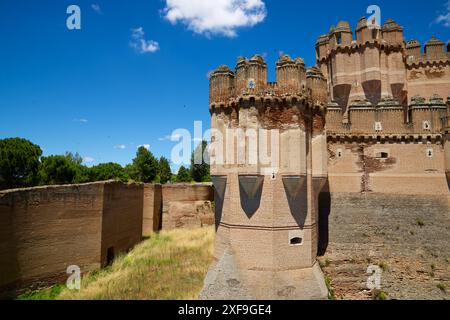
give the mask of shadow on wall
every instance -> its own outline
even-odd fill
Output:
[[[377,106],[381,99],[381,81],[379,80],[370,80],[362,83],[362,85],[366,98],[370,101],[373,106]]]
[[[251,219],[256,212],[260,206],[264,181],[264,176],[258,176],[239,176],[239,180],[240,198],[241,206],[248,218]]]
[[[342,85],[337,85],[333,88],[334,94],[334,99],[344,111],[348,104],[349,100],[349,98],[352,86],[348,84],[340,84]]]
[[[220,223],[222,219],[222,215],[224,202],[225,193],[226,191],[227,177],[223,176],[213,176],[212,179],[214,190],[215,212],[215,223],[216,233],[217,231]]]
[[[20,267],[18,259],[18,253],[19,251],[18,244],[20,240],[16,234],[15,229],[15,224],[16,216],[13,211],[15,201],[16,203],[15,194],[10,197],[6,195],[0,195],[0,220],[0,243],[4,246],[4,250],[1,251],[0,258],[0,262],[2,271],[0,274],[0,286],[5,293],[0,295],[0,298],[13,297],[20,293],[17,289],[20,285],[20,280],[16,281],[20,278]],[[10,285],[1,286],[6,283]]]
[[[307,203],[307,182],[306,184],[307,176],[288,176],[283,178],[283,183],[284,187],[287,197],[290,210],[292,215],[298,226],[302,229],[304,229],[306,219],[307,215],[307,206],[304,205]]]
[[[329,180],[327,179],[326,183],[319,195],[319,225],[318,248],[318,256],[323,256],[326,252],[328,247],[329,241],[329,218],[331,211],[331,196],[329,186]]]

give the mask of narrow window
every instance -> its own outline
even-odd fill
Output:
[[[293,246],[297,246],[302,244],[302,238],[298,237],[293,237],[295,238],[291,238],[290,241],[290,245]]]
[[[389,153],[385,152],[379,152],[376,154],[376,158],[379,159],[388,159],[389,157]]]

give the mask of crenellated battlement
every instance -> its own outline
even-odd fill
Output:
[[[445,49],[445,43],[433,36],[425,45],[422,52],[422,46],[419,41],[415,40],[411,40],[406,43],[406,63],[409,68],[416,68],[428,66],[433,65],[450,65],[450,53],[449,48]]]
[[[254,55],[250,60],[243,57],[238,58],[234,72],[227,66],[222,65],[210,74],[210,109],[212,110],[217,107],[226,107],[240,102],[238,101],[256,100],[264,102],[276,101],[301,101],[310,105],[321,106],[325,111],[325,106],[328,99],[326,79],[319,68],[315,67],[306,70],[304,60],[300,58],[293,59],[287,55],[282,55],[276,64],[276,82],[267,82],[267,65],[262,56],[258,55]]]
[[[292,59],[289,55],[282,55],[276,64],[276,82],[267,82],[267,65],[261,55],[254,55],[250,60],[243,57],[238,58],[234,72],[227,66],[222,65],[210,74],[210,109],[229,106],[238,102],[253,99],[264,101],[301,101],[325,108],[325,104],[328,99],[326,79],[319,68],[315,67],[306,70],[305,63],[301,58]]]
[[[439,135],[450,130],[450,96],[445,100],[440,96],[435,94],[428,99],[417,95],[412,98],[410,104],[407,109],[407,118],[405,119],[404,107],[391,97],[383,98],[378,105],[374,106],[367,99],[355,100],[350,106],[346,115],[340,106],[334,102],[329,103],[327,107],[327,131],[328,135],[370,136],[402,136],[423,137],[425,138]]]
[[[369,28],[366,18],[362,17],[359,21],[355,30],[355,38],[348,22],[344,21],[340,21],[336,27],[332,26],[329,33],[320,36],[316,43],[316,51],[317,61],[323,63],[329,60],[330,57],[338,53],[345,53],[349,54],[362,52],[366,48],[377,48],[384,51],[403,51],[405,46],[403,36],[403,28],[391,19],[387,20],[382,28]]]

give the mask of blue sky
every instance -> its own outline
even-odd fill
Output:
[[[340,20],[347,20],[354,27],[369,5],[375,4],[381,7],[382,21],[392,17],[404,27],[406,39],[416,38],[424,44],[433,34],[445,41],[450,40],[450,3],[445,0],[428,0],[425,5],[418,1],[367,1],[221,0],[143,0],[136,1],[112,0],[0,0],[0,138],[13,137],[26,138],[41,146],[45,155],[62,154],[67,151],[78,152],[85,158],[88,165],[111,161],[126,165],[133,158],[138,145],[150,145],[150,150],[157,156],[169,156],[174,143],[166,139],[176,128],[185,128],[193,132],[194,121],[202,121],[205,129],[210,125],[208,109],[208,73],[222,63],[233,67],[239,55],[249,56],[258,53],[265,55],[270,68],[269,80],[274,81],[274,66],[280,51],[304,58],[309,67],[315,63],[314,45],[317,38]],[[78,5],[81,10],[81,30],[67,30],[67,7],[72,4]],[[233,11],[228,5],[233,2],[235,6]]]

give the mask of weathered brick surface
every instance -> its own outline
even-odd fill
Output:
[[[370,264],[381,265],[386,268],[382,276],[382,289],[395,299],[448,299],[449,295],[438,288],[438,284],[444,284],[448,289],[450,285],[450,196],[441,196],[372,194],[351,194],[333,193],[331,197],[331,210],[329,215],[322,215],[320,225],[320,247],[327,252],[321,259],[322,265],[329,265],[323,269],[332,279],[338,298],[351,299],[369,299],[370,295],[366,285],[368,275],[366,271]]]
[[[157,184],[156,185],[150,184],[146,184],[144,188],[143,218],[143,236],[148,236],[155,232],[159,231],[162,226],[162,186]]]
[[[439,144],[413,143],[407,144],[387,143],[383,144],[371,143],[362,143],[342,144],[329,142],[328,147],[329,160],[328,164],[330,187],[331,192],[370,192],[404,194],[416,195],[421,194],[437,195],[436,194],[448,195],[449,190],[445,173],[445,164],[446,150]],[[388,159],[378,159],[376,155],[382,152],[388,154]],[[427,150],[432,150],[434,156],[428,157]]]
[[[172,185],[164,185],[162,188],[162,229],[167,230],[179,228],[192,228],[205,226],[214,224],[214,217],[212,201],[214,201],[214,191],[210,184],[176,184]]]
[[[55,283],[67,279],[67,266],[78,265],[83,273],[100,268],[106,261],[106,252],[108,248],[114,248],[114,253],[127,250],[142,239],[142,213],[143,185],[126,185],[119,183],[103,183],[97,183],[80,185],[41,187],[0,192],[0,296],[14,295],[17,289],[28,287],[35,288]]]
[[[107,254],[109,249],[115,255],[118,253],[127,251],[142,240],[143,212],[143,185],[139,184],[126,184],[115,182],[117,183],[108,183],[104,185],[104,202],[102,219],[101,260],[102,267],[107,264]]]

